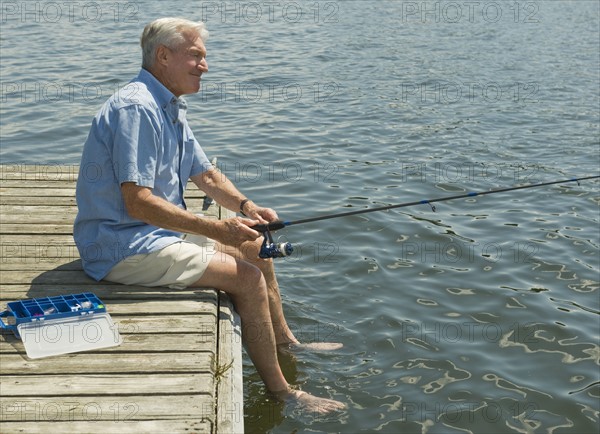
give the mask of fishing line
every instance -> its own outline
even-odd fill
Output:
[[[289,226],[308,223],[374,212],[382,211],[424,204],[428,204],[434,213],[436,209],[433,203],[500,193],[525,189],[539,188],[545,186],[575,182],[580,186],[580,181],[595,179],[600,178],[600,175],[569,179],[517,186],[485,191],[471,192],[464,194],[435,198],[371,208],[318,216],[291,221],[285,221],[279,220],[266,224],[252,225],[252,229],[262,233],[264,237],[263,244],[259,256],[262,258],[270,258],[288,256],[294,251],[290,243],[285,243],[275,244],[270,233]]]

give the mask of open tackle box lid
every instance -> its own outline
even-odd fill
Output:
[[[94,294],[89,292],[79,294],[37,298],[11,302],[7,304],[8,309],[0,313],[0,327],[11,331],[23,341],[28,357],[33,359],[50,356],[116,346],[120,345],[122,341],[117,328],[107,311],[103,302]],[[7,320],[5,324],[3,317]]]

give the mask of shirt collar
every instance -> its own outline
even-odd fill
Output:
[[[142,68],[139,73],[137,79],[146,85],[151,94],[155,97],[157,103],[171,118],[174,121],[179,120],[180,114],[184,116],[187,109],[187,102],[181,97],[178,98],[169,90],[155,77],[146,69]]]

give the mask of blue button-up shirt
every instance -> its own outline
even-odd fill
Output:
[[[177,98],[149,72],[142,69],[137,77],[107,100],[94,119],[83,150],[76,192],[78,211],[74,226],[74,237],[86,273],[98,281],[106,276],[114,265],[132,255],[153,252],[181,240],[179,233],[150,225],[130,217],[126,211],[120,187],[123,182],[131,182],[152,189],[153,194],[181,208],[186,208],[183,196],[188,179],[211,168],[211,164],[195,138],[185,118],[186,104],[181,98]]]

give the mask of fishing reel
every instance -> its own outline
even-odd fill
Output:
[[[290,242],[275,243],[269,230],[265,229],[263,233],[263,242],[259,253],[259,257],[264,259],[271,258],[275,258],[286,257],[291,255],[293,251],[293,247]]]

